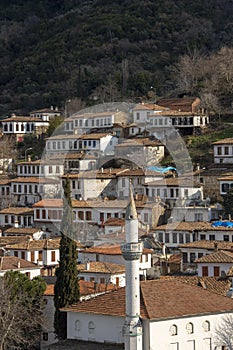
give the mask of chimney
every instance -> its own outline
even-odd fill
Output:
[[[214,244],[214,251],[217,252],[218,250],[218,243],[216,241]]]
[[[19,224],[17,216],[16,215],[14,222],[14,228],[18,228],[19,226]]]
[[[20,261],[18,261],[17,264],[17,268],[20,269],[21,267]]]
[[[90,269],[90,262],[88,260],[85,265],[85,268],[88,272]]]
[[[28,157],[27,161],[30,162],[31,162],[31,155],[28,155],[27,159]]]

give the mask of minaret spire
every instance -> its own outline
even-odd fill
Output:
[[[140,318],[140,291],[139,268],[139,260],[142,253],[142,244],[138,242],[138,220],[135,202],[133,195],[133,190],[130,182],[129,197],[129,202],[126,208],[126,225],[125,229],[126,235],[126,243],[121,248],[123,256],[125,260],[126,270],[126,316],[123,329],[123,333],[125,338],[125,350],[142,350],[142,326]]]

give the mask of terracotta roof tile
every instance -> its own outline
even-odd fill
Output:
[[[233,307],[233,299],[213,293],[197,286],[175,280],[165,281],[167,280],[153,280],[141,282],[141,297],[140,314],[143,319],[168,319],[176,317],[181,317],[215,313],[227,311],[231,311]],[[125,288],[120,288],[120,289],[97,297],[91,300],[80,302],[63,309],[61,310],[67,311],[120,316],[125,317]]]
[[[23,259],[19,259],[18,257],[12,256],[3,256],[5,257],[0,257],[0,271],[12,270],[29,269],[36,268],[38,269],[39,267],[35,264],[31,262],[27,261]]]
[[[211,143],[214,145],[229,144],[233,144],[233,138],[224,138],[226,139],[219,140],[215,142]]]
[[[60,238],[55,238],[53,239],[33,240],[32,239],[27,241],[10,245],[8,245],[5,247],[9,250],[26,250],[30,251],[46,249],[47,250],[59,249],[60,243]]]
[[[212,223],[210,222],[172,222],[174,223],[169,223],[164,225],[158,226],[154,229],[152,230],[157,231],[165,230],[170,231],[186,231],[190,232],[194,230],[201,231],[229,231],[233,230],[233,228],[229,227],[220,226],[216,227],[212,226]]]
[[[1,210],[0,209],[0,214],[6,214],[23,215],[29,215],[29,214],[33,215],[33,210],[32,208],[22,207],[8,207],[10,208],[5,208]]]
[[[80,274],[82,272],[93,274],[91,273],[112,274],[125,273],[125,266],[123,265],[116,264],[105,262],[90,262],[89,264],[89,268],[87,268],[86,264],[81,264],[77,265],[77,268]]]
[[[51,184],[56,183],[54,184],[60,183],[60,181],[56,179],[54,179],[47,177],[20,177],[10,180],[11,183],[29,183],[46,184]]]
[[[103,293],[108,291],[115,290],[119,288],[115,285],[111,284],[103,284],[97,283],[93,281],[91,282],[89,281],[79,280],[79,284],[80,294],[82,296],[91,295],[89,294]],[[48,284],[44,293],[45,296],[54,296],[54,284],[50,284],[49,286]]]
[[[228,250],[233,249],[233,244],[232,242],[211,240],[199,240],[197,241],[181,244],[180,243],[179,248],[191,248],[206,249],[215,250],[217,244],[218,249],[224,250]]]
[[[3,232],[4,236],[6,234],[25,235],[33,235],[33,234],[38,232],[41,230],[38,228],[20,228],[10,227],[6,229]]]
[[[216,251],[218,252],[213,252],[215,253],[205,255],[195,260],[196,263],[233,263],[233,250],[232,252],[226,251]]]

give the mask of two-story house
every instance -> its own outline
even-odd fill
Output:
[[[10,245],[7,245],[5,249],[10,252],[10,256],[14,256],[38,264],[38,266],[41,266],[41,275],[54,275],[56,266],[58,266],[59,262],[59,254],[60,238],[54,238],[52,239],[45,239],[37,240],[29,239],[23,242]]]
[[[39,135],[45,132],[49,126],[49,122],[37,117],[23,116],[17,116],[14,114],[10,117],[6,118],[2,120],[2,126],[3,134],[6,135],[14,135],[16,139],[16,141],[21,142],[23,141],[24,135],[29,134],[34,134]]]

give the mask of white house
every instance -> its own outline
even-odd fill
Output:
[[[0,277],[4,276],[4,274],[8,271],[17,271],[21,273],[26,275],[29,279],[33,279],[35,277],[40,276],[41,272],[41,267],[36,264],[14,256],[3,256],[1,257],[0,258]]]
[[[218,178],[220,190],[220,195],[225,195],[228,191],[229,190],[232,188],[233,188],[233,175],[226,175]]]
[[[108,129],[112,128],[116,124],[127,124],[133,120],[129,113],[119,112],[105,111],[107,112],[94,113],[74,114],[70,117],[65,119],[64,123],[65,127],[65,133],[75,133],[82,134],[86,132],[90,132],[93,129]]]
[[[50,108],[45,108],[37,110],[32,111],[29,113],[30,117],[34,117],[39,118],[44,121],[49,121],[54,118],[58,116],[62,116],[62,111],[61,111],[56,107],[51,106]]]
[[[218,164],[221,163],[228,164],[232,164],[233,162],[233,138],[228,138],[213,142],[214,159],[214,163]]]
[[[45,306],[43,312],[43,322],[41,335],[40,348],[42,350],[48,349],[48,346],[57,342],[56,334],[54,332],[54,315],[55,311],[54,302],[54,284],[48,284],[46,289],[44,293],[44,298]],[[118,288],[117,286],[112,284],[99,284],[95,282],[90,282],[82,280],[79,280],[80,300],[84,301]]]
[[[115,148],[115,157],[129,160],[137,165],[146,167],[150,166],[155,165],[164,158],[164,145],[162,145],[160,141],[156,140],[151,140],[147,138],[135,138],[127,140],[122,143],[118,144]]]
[[[176,204],[177,200],[183,200],[183,204],[188,203],[192,201],[203,201],[203,191],[202,186],[195,184],[190,178],[180,177],[167,177],[169,178],[157,179],[154,181],[149,181],[144,185],[145,189],[144,192],[148,197],[150,199],[154,199],[159,196],[163,202],[167,201],[172,207]]]
[[[152,280],[141,282],[140,286],[141,294],[141,298],[140,315],[142,324],[143,344],[143,349],[176,350],[212,349],[215,344],[215,329],[221,322],[224,316],[232,314],[233,300],[227,297],[210,292],[204,289],[190,284],[177,281]],[[62,311],[67,312],[67,339],[77,339],[102,343],[112,343],[121,344],[124,342],[123,331],[123,326],[125,319],[125,288],[120,289],[97,297],[93,299],[88,300],[84,303],[80,302],[69,307],[63,308]]]
[[[33,225],[33,213],[34,213],[32,208],[16,207],[8,207],[1,210],[0,211],[0,225],[4,226],[8,225],[12,226],[25,227],[32,227]]]
[[[197,271],[197,260],[205,256],[211,255],[219,251],[231,251],[232,247],[232,243],[223,241],[211,240],[199,240],[188,243],[179,244],[179,250],[181,254],[182,259],[181,260],[181,271],[184,271],[188,269],[192,269]],[[221,276],[221,271],[218,271],[218,276]],[[220,260],[219,260],[217,265],[214,266],[219,266]],[[205,272],[203,276],[208,276]],[[229,262],[229,255],[227,259]],[[218,254],[215,256],[219,256]],[[217,275],[217,268],[216,273]],[[226,262],[226,256],[225,259]]]
[[[129,197],[129,193],[130,183],[132,184],[134,191],[135,195],[141,195],[145,194],[145,190],[144,185],[151,182],[164,179],[164,175],[158,172],[152,170],[144,169],[146,170],[140,169],[129,169],[125,171],[118,174],[117,175],[117,186],[116,191],[117,189],[118,198],[127,198]],[[132,158],[132,161],[134,161],[134,158]]]
[[[33,161],[29,161],[19,162],[17,165],[17,176],[20,177],[32,177],[49,178],[53,178],[53,177],[57,178],[62,175],[63,175],[64,171],[64,165],[61,159],[56,158],[56,159],[50,157],[48,160],[44,159]]]
[[[100,261],[90,262],[88,261],[83,264],[78,264],[77,267],[79,275],[79,279],[86,281],[94,282],[107,285],[109,284],[113,284],[122,287],[126,286],[125,285],[125,265],[121,265],[108,262],[98,262]]]
[[[79,135],[75,134],[71,135],[60,135],[52,136],[46,140],[46,150],[47,154],[53,154],[66,153],[72,151],[76,151],[81,152],[79,151],[89,152],[91,151],[94,155],[98,156],[99,154],[104,155],[113,155],[115,146],[118,144],[118,138],[108,133],[93,133],[91,134],[87,134]]]
[[[48,178],[42,177],[19,177],[11,180],[11,194],[15,204],[18,206],[30,206],[36,202],[37,202],[42,198],[55,198],[59,196],[61,191],[59,179],[55,179],[47,177]]]
[[[100,168],[102,169],[82,171],[76,174],[69,174],[68,177],[70,180],[71,194],[72,198],[77,199],[81,199],[86,200],[92,198],[92,199],[100,197],[104,198],[106,196],[117,197],[116,186],[116,175],[123,173],[128,169],[114,168],[106,168],[108,169]],[[63,176],[64,179],[68,176]]]
[[[59,250],[60,238],[55,238],[53,239],[48,239],[36,240],[30,239],[26,241],[6,246],[6,250],[9,251],[11,256],[15,256],[37,264],[41,267],[41,274],[46,275],[54,275],[55,268],[58,264],[59,260]]]
[[[192,243],[197,245],[199,240],[201,242],[206,240],[213,241],[217,240],[218,241],[233,242],[233,227],[215,226],[214,227],[214,223],[208,222],[188,222],[182,221],[180,222],[174,222],[159,226],[155,227],[152,231],[154,232],[158,239],[161,243],[165,243],[168,248],[176,251],[178,245]]]
[[[195,260],[196,265],[197,263],[197,268],[198,276],[211,276],[218,277],[222,276],[222,277],[226,276],[229,270],[233,265],[233,251],[221,250],[216,250],[215,252],[208,254],[205,255]]]
[[[39,135],[45,132],[49,126],[49,122],[36,117],[24,116],[17,116],[14,114],[10,117],[6,118],[2,120],[2,126],[3,134],[6,135],[15,135],[16,139],[18,142],[22,142],[25,134],[34,134]]]

